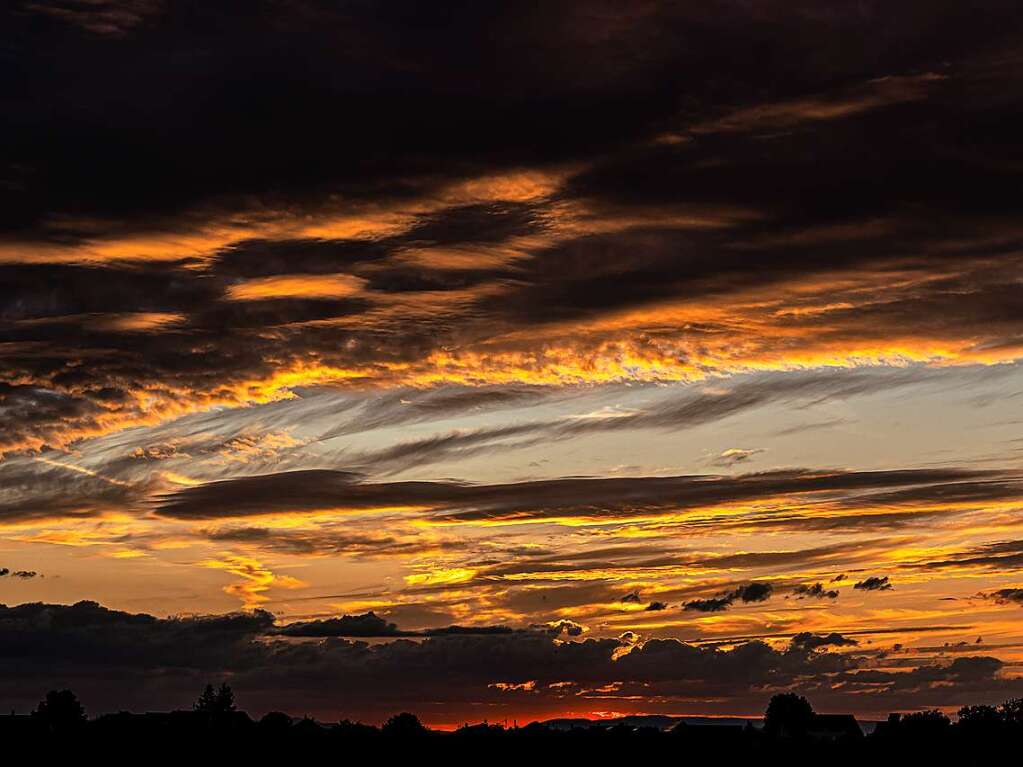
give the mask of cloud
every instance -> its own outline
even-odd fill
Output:
[[[652,601],[644,608],[646,612],[647,611],[662,611],[668,608],[667,603],[659,601]]]
[[[75,26],[95,35],[105,37],[125,37],[136,27],[162,12],[164,4],[159,0],[90,0],[84,3],[71,0],[43,0],[39,2],[28,3],[24,7],[25,12],[45,15],[55,20]]]
[[[1019,322],[1012,290],[1019,211],[1002,158],[1012,155],[1015,114],[1001,96],[1018,85],[1019,72],[991,61],[1016,21],[1010,3],[988,0],[979,13],[912,2],[896,13],[873,1],[854,14],[768,6],[751,17],[724,0],[696,9],[657,3],[639,10],[593,12],[563,1],[527,12],[464,15],[426,36],[401,34],[418,10],[311,2],[283,14],[273,4],[257,3],[243,24],[207,3],[131,0],[78,3],[51,0],[2,11],[23,91],[11,95],[3,144],[15,148],[0,185],[9,218],[0,221],[0,338],[4,344],[3,453],[67,448],[90,438],[217,408],[267,404],[311,388],[565,387],[613,382],[699,381],[740,372],[961,362],[990,363],[1018,359]],[[501,25],[504,44],[483,58],[464,41],[487,39]],[[95,131],[101,105],[120,105],[117,131]],[[961,152],[962,137],[980,125],[1006,126]],[[866,49],[846,46],[883,22],[887,34]],[[723,415],[695,410],[679,413],[677,423],[708,422]],[[302,57],[274,55],[282,38],[296,41]],[[44,108],[26,94],[62,93],[61,103]],[[204,64],[175,69],[172,82],[165,62],[186,56]],[[431,113],[432,123],[407,130],[408,113]],[[53,67],[42,52],[54,49],[77,65]],[[683,72],[686,107],[673,97]],[[110,45],[123,46],[124,60],[110,60]]]
[[[728,596],[712,598],[691,600],[683,604],[683,609],[687,611],[712,612],[719,612],[728,609],[734,601],[733,597]]]
[[[822,583],[818,582],[811,585],[799,584],[792,591],[798,595],[800,599],[805,598],[826,599],[836,599],[839,595],[839,591],[832,589],[830,590],[825,588]]]
[[[955,552],[945,558],[914,563],[926,569],[937,570],[959,568],[974,568],[986,570],[1012,570],[1023,566],[1023,541],[1017,540],[995,542],[971,548],[961,552]]]
[[[838,647],[847,646],[856,646],[860,643],[854,639],[835,632],[825,635],[808,632],[801,632],[792,637],[791,641],[791,645],[795,648],[807,650],[815,650],[823,647],[834,646]]]
[[[457,549],[461,544],[452,540],[425,539],[408,532],[354,531],[347,525],[325,521],[313,528],[300,528],[284,529],[255,526],[231,526],[219,527],[203,531],[208,540],[221,543],[251,545],[263,550],[282,554],[302,556],[321,556],[344,555],[357,558],[398,557],[429,552],[441,548]]]
[[[722,452],[710,460],[711,465],[725,467],[730,467],[737,464],[749,462],[755,455],[765,452],[764,448],[749,449],[731,448]]]
[[[938,693],[954,700],[982,691],[997,695],[1010,689],[996,677],[1003,664],[992,657],[961,657],[946,665],[922,664],[893,674],[876,670],[854,653],[833,654],[825,644],[812,651],[797,645],[781,652],[755,640],[726,650],[693,646],[671,639],[636,641],[635,637],[579,640],[542,632],[471,635],[455,633],[416,639],[389,638],[373,644],[334,637],[298,640],[277,634],[272,617],[266,612],[169,618],[113,611],[88,601],[69,606],[34,604],[0,608],[0,643],[9,704],[21,708],[34,705],[42,692],[60,683],[71,686],[92,712],[187,707],[207,679],[229,678],[241,706],[256,715],[270,709],[303,710],[322,718],[358,715],[364,720],[377,721],[422,699],[428,689],[440,715],[457,719],[482,702],[513,711],[517,701],[491,685],[532,683],[537,706],[554,712],[571,700],[584,705],[591,699],[577,690],[616,684],[620,694],[637,694],[645,688],[669,707],[694,698],[710,703],[718,696],[736,697],[755,709],[764,705],[772,689],[783,686],[814,694],[829,707],[850,706],[850,695],[887,707],[892,699],[931,699]],[[347,691],[339,700],[336,689]]]
[[[929,90],[945,78],[931,73],[917,76],[885,78],[859,85],[845,93],[780,102],[740,110],[714,121],[693,126],[689,129],[696,133],[720,133],[754,131],[775,131],[789,129],[818,121],[846,119],[864,112],[904,102],[926,98]]]
[[[858,590],[873,591],[883,591],[890,590],[894,587],[889,581],[889,576],[878,577],[874,575],[854,584],[853,588]]]
[[[346,297],[360,292],[363,281],[351,275],[344,274],[334,275],[284,275],[246,280],[232,285],[228,288],[227,299],[238,301],[245,301],[288,298],[317,299]]]
[[[812,431],[824,430],[853,422],[844,418],[831,418],[817,421],[798,424],[775,431],[772,435],[778,437],[792,436],[806,433]]]
[[[988,478],[1005,496],[1013,497],[1019,490],[1003,484],[999,473],[951,468],[863,472],[778,471],[732,477],[698,476],[615,478],[571,478],[492,485],[474,485],[443,482],[368,482],[357,473],[333,470],[305,470],[233,479],[185,488],[157,499],[157,514],[177,519],[222,519],[282,512],[340,509],[355,511],[386,507],[417,506],[432,511],[438,518],[451,522],[476,522],[580,516],[605,517],[628,515],[627,506],[644,515],[661,508],[673,510],[784,495],[865,491],[896,487],[912,488],[943,483],[953,484],[975,478]],[[925,497],[933,491],[925,486],[921,492]]]
[[[764,602],[770,597],[773,592],[773,587],[770,583],[756,582],[738,588],[733,592],[738,599],[745,603],[760,602]]]
[[[896,674],[754,645],[715,653],[648,641],[607,666],[636,611],[614,607],[627,589],[676,605],[756,605],[770,583],[810,600],[836,593],[814,583],[821,573],[870,572],[882,560],[914,575],[1013,573],[1023,562],[1019,541],[982,541],[974,517],[1005,527],[1023,495],[1019,472],[970,469],[969,441],[912,453],[915,469],[799,468],[742,474],[758,460],[729,419],[788,411],[794,424],[775,437],[842,423],[832,416],[938,386],[937,402],[965,381],[1011,376],[1023,354],[1020,297],[1019,109],[1018,2],[762,2],[587,4],[558,0],[525,8],[503,2],[450,14],[405,0],[385,4],[252,1],[244,16],[205,0],[38,0],[0,8],[4,58],[11,71],[0,146],[0,524],[20,549],[59,544],[96,544],[90,553],[149,554],[176,585],[182,564],[164,546],[185,545],[202,583],[217,577],[250,606],[293,581],[275,571],[279,561],[308,556],[313,579],[350,566],[392,574],[367,605],[340,604],[356,617],[369,607],[401,625],[394,590],[418,600],[401,605],[445,617],[413,624],[572,621],[592,627],[585,637],[515,636],[383,636],[382,650],[354,640],[237,635],[230,662],[204,661],[200,622],[158,623],[133,635],[138,654],[155,642],[151,669],[172,669],[183,690],[210,673],[236,674],[251,694],[306,694],[316,678],[327,709],[330,690],[380,687],[369,707],[429,698],[441,670],[452,680],[448,705],[492,704],[488,684],[537,685],[534,697],[562,712],[580,707],[546,689],[578,656],[577,682],[607,684],[671,710],[709,690],[708,706],[759,707],[768,687],[818,677],[825,702],[849,689],[886,705],[924,706],[940,689],[1000,691],[1006,682],[990,659]],[[658,454],[664,434],[721,424],[717,474],[571,477],[617,435]],[[160,588],[141,595],[124,562],[108,596],[163,605]],[[174,629],[197,658],[190,667],[158,662]],[[827,604],[791,601],[781,617],[803,623]],[[66,651],[118,645],[81,627]],[[70,662],[37,677],[77,679],[91,667]],[[139,677],[120,660],[90,681]],[[763,621],[768,609],[696,622]],[[511,677],[497,680],[482,664],[507,657]],[[72,557],[84,574],[100,559]],[[58,623],[73,613],[47,608]]]
[[[563,619],[545,624],[532,626],[531,628],[537,629],[550,636],[555,637],[559,637],[563,635],[571,637],[578,637],[588,630],[586,627],[571,620]]]
[[[333,637],[368,638],[382,638],[440,636],[488,636],[510,634],[515,630],[505,626],[466,626],[454,625],[413,631],[399,629],[395,623],[388,622],[371,611],[360,615],[345,615],[339,618],[333,618],[294,622],[282,626],[271,632],[276,635],[288,637],[322,638]],[[562,630],[568,629],[560,626],[558,631]]]
[[[1023,589],[1017,588],[1005,588],[997,590],[986,595],[987,596],[994,599],[1000,603],[1012,603],[1023,604]]]
[[[424,629],[422,633],[426,636],[494,636],[505,635],[515,633],[515,630],[506,626],[469,626],[454,625],[444,627]]]
[[[39,576],[39,572],[28,570],[11,570],[8,568],[4,567],[0,569],[0,577],[4,577],[8,576],[25,580],[31,579]]]
[[[745,603],[755,603],[767,601],[775,590],[770,583],[762,582],[756,582],[741,586],[720,596],[712,598],[690,600],[683,604],[683,609],[687,611],[712,612],[718,612],[726,610],[736,601],[741,601]]]
[[[298,622],[289,624],[278,629],[276,633],[284,636],[303,637],[386,637],[409,636],[407,632],[400,631],[395,623],[390,623],[371,612],[360,615],[345,615],[339,618]]]

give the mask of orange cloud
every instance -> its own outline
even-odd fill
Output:
[[[231,286],[228,290],[227,297],[232,300],[241,301],[287,298],[341,298],[355,295],[362,290],[364,280],[348,274],[335,274],[331,275],[284,275],[247,280]]]

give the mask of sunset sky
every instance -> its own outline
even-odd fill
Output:
[[[187,707],[205,682],[229,681],[242,708],[376,722],[404,709],[432,724],[632,713],[758,715],[773,692],[798,690],[819,709],[881,718],[889,711],[998,702],[1023,693],[1023,24],[1018,2],[780,0],[469,2],[262,0],[34,0],[4,4],[0,22],[0,710],[28,710],[51,686],[74,688],[90,712]]]

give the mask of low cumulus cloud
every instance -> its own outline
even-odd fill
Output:
[[[34,578],[40,575],[36,571],[28,570],[14,570],[4,567],[0,569],[0,577],[9,577],[22,579],[26,580]]]
[[[737,588],[731,591],[716,597],[690,600],[683,604],[683,609],[687,611],[710,612],[718,612],[726,610],[737,601],[745,603],[756,603],[768,601],[774,590],[773,584],[762,582],[755,582]]]
[[[1023,588],[1003,588],[995,591],[985,595],[985,596],[1003,604],[1014,604],[1023,605]]]
[[[835,599],[840,595],[837,590],[825,588],[822,583],[818,582],[811,585],[801,584],[796,586],[792,591],[801,599],[805,598],[824,599]]]
[[[801,632],[793,636],[790,642],[793,647],[808,650],[815,650],[824,647],[834,646],[837,647],[856,646],[860,643],[856,640],[836,632],[825,634],[817,634],[810,632]]]
[[[890,581],[888,576],[872,576],[854,584],[853,588],[858,590],[869,591],[885,591],[893,589],[893,585]]]

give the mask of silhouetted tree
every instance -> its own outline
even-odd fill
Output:
[[[765,732],[776,737],[780,736],[799,737],[804,735],[814,715],[812,707],[805,697],[792,693],[775,694],[771,699],[765,712],[764,723]]]
[[[340,721],[334,726],[333,731],[341,736],[349,738],[365,738],[379,735],[380,731],[376,727],[345,719]]]
[[[222,683],[216,691],[211,684],[207,684],[201,695],[193,706],[194,710],[209,713],[227,713],[235,711],[234,695],[231,689],[226,683]]]
[[[976,728],[990,728],[999,726],[1003,720],[1001,713],[995,707],[988,705],[963,706],[958,713],[958,722],[965,727]]]
[[[420,736],[426,734],[427,730],[416,716],[408,712],[404,712],[391,717],[383,726],[382,729],[383,734],[392,737],[409,737]]]
[[[1006,723],[1016,725],[1023,724],[1023,698],[1013,698],[1003,703],[999,708],[999,712],[1002,718]]]
[[[936,735],[947,729],[951,724],[950,718],[936,708],[907,714],[901,718],[902,726],[913,736],[925,735],[929,736]]]
[[[49,729],[57,731],[66,731],[82,725],[87,719],[85,709],[72,691],[66,689],[60,691],[52,690],[47,693],[45,699],[41,701],[32,716],[43,722]]]

